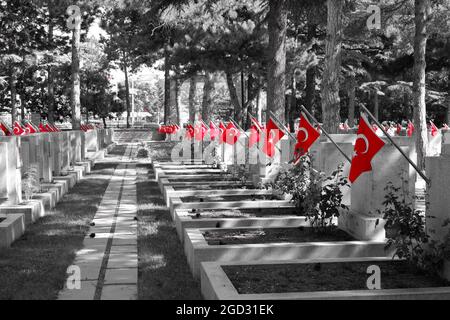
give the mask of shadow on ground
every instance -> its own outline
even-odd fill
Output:
[[[171,219],[169,211],[166,207],[162,196],[150,165],[137,165],[137,194],[139,210],[138,244],[139,252],[139,299],[144,300],[197,300],[202,299],[199,284],[193,278],[189,270],[182,246],[178,238],[175,227]]]
[[[73,263],[76,251],[82,248],[85,235],[101,201],[116,166],[115,164],[98,164],[87,178],[78,183],[49,214],[28,227],[25,234],[9,248],[0,250],[0,300],[49,300],[56,299],[59,291],[63,288],[66,277],[66,270]]]

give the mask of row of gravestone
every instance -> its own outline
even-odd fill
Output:
[[[385,239],[384,223],[378,210],[383,210],[386,193],[385,188],[389,181],[402,190],[411,204],[416,205],[416,193],[425,187],[424,181],[418,181],[418,175],[414,169],[395,147],[384,137],[386,144],[378,154],[372,160],[372,171],[363,174],[348,188],[343,188],[344,198],[344,203],[350,207],[348,214],[342,215],[339,222],[343,229],[356,238],[362,240],[381,240]],[[239,165],[245,166],[246,171],[255,185],[273,180],[281,168],[289,166],[288,162],[294,158],[294,148],[296,141],[286,136],[281,139],[277,146],[275,156],[269,159],[255,147],[248,149],[248,137],[242,133],[235,145],[206,142],[184,139],[184,133],[182,129],[175,135],[169,136],[170,141],[180,141],[172,151],[172,161],[187,161],[191,159],[209,162],[213,159],[220,159],[230,170]],[[428,211],[435,219],[427,221],[427,225],[432,225],[433,229],[438,231],[431,237],[442,240],[446,231],[440,226],[450,215],[450,190],[447,186],[450,176],[450,133],[440,133],[435,136],[429,136],[429,145],[426,172],[431,183],[427,188],[427,194],[429,201]],[[315,168],[329,176],[340,164],[344,165],[344,176],[348,176],[350,169],[350,164],[329,139],[324,138],[314,144],[310,151]],[[350,159],[353,155],[355,142],[357,138],[356,134],[336,134],[331,137]],[[392,138],[395,142],[413,162],[417,163],[417,156],[414,137],[399,136]],[[260,141],[259,150],[263,147]]]
[[[37,171],[38,178],[41,182],[48,183],[53,182],[53,177],[61,175],[68,171],[71,167],[85,159],[89,153],[97,153],[107,146],[112,144],[113,131],[108,129],[99,129],[86,132],[80,131],[68,131],[49,133],[41,133],[23,136],[0,137],[0,205],[16,205],[22,203],[22,179],[25,175],[33,166]]]

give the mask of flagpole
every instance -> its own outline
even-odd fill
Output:
[[[321,130],[333,144],[347,160],[350,163],[352,163],[352,161],[348,156],[338,145],[331,137],[321,126],[320,124],[308,110],[302,105],[301,104],[301,109],[319,126]]]
[[[296,140],[296,138],[285,125],[276,119],[276,115],[271,111],[269,110],[270,115],[272,119],[274,119],[277,123],[279,125],[283,127],[283,128],[293,140]]]
[[[430,184],[430,180],[417,166],[404,152],[394,141],[379,122],[374,116],[364,105],[360,105],[360,106],[370,117],[375,123],[382,131],[393,146],[397,148],[397,149],[408,162],[412,165],[415,170],[427,183],[428,184]]]
[[[247,113],[251,118],[256,120],[257,122],[257,120],[248,110]],[[262,131],[259,127],[255,126],[256,127],[257,127],[258,132],[262,132]]]

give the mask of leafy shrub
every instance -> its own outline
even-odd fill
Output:
[[[22,180],[22,187],[25,197],[26,201],[28,201],[32,199],[35,194],[36,193],[40,191],[40,182],[39,171],[37,165],[30,165],[27,169]]]
[[[383,202],[384,210],[377,210],[378,214],[382,215],[385,222],[386,236],[387,240],[386,249],[394,247],[394,258],[406,259],[413,265],[426,272],[438,274],[442,267],[444,260],[450,258],[450,232],[446,237],[442,243],[430,239],[425,227],[425,212],[422,210],[414,210],[409,194],[405,187],[407,181],[403,181],[402,187],[397,187],[390,181],[385,188],[386,194]],[[450,224],[447,220],[442,227],[446,227]],[[433,219],[430,215],[427,219]],[[378,225],[379,221],[375,224]]]
[[[247,182],[249,177],[248,176],[248,171],[246,167],[246,165],[235,165],[231,171],[231,179],[233,180],[237,180],[239,184],[243,187]]]
[[[299,214],[303,214],[313,227],[317,227],[320,230],[325,230],[334,225],[332,221],[340,216],[340,210],[348,210],[348,207],[342,203],[343,197],[341,187],[349,187],[347,179],[342,176],[343,170],[343,165],[341,165],[329,176],[325,178],[325,174],[314,169],[311,164],[311,156],[308,155],[301,158],[298,164],[288,169],[281,170],[275,181],[266,186],[272,188],[280,193],[290,195],[293,203],[299,210]]]

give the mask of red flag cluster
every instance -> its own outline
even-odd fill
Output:
[[[92,131],[90,130],[94,130],[97,128],[92,124],[82,124],[80,127],[81,130],[85,132]]]
[[[14,121],[12,129],[7,126],[4,122],[0,120],[0,129],[5,136],[20,136],[32,134],[42,133],[57,132],[61,131],[55,125],[48,123],[45,124],[41,123],[37,126],[32,123],[33,122],[27,120],[22,124],[18,121]]]
[[[60,132],[61,130],[53,124],[47,123],[45,125],[41,123],[39,126],[39,132],[44,132],[42,133],[49,132],[47,133],[56,132]]]
[[[174,124],[175,125],[170,125],[160,126],[158,130],[159,133],[162,134],[174,134],[178,132],[180,128],[179,126]]]

